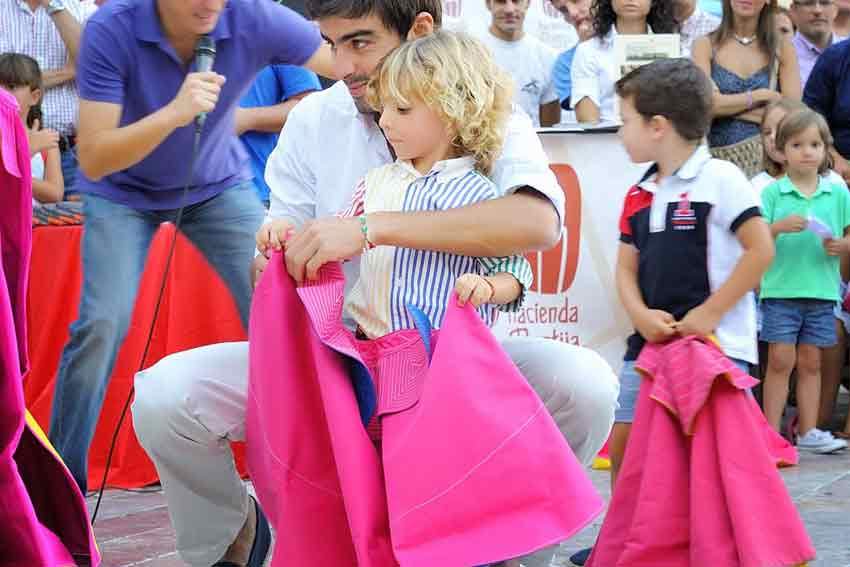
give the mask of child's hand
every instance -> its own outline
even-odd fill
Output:
[[[635,321],[635,326],[642,337],[650,343],[655,343],[664,342],[675,334],[675,319],[671,314],[663,310],[647,309],[638,320]]]
[[[287,240],[293,231],[294,227],[290,221],[283,219],[279,219],[263,224],[257,232],[255,237],[258,250],[265,255],[271,250],[279,251],[283,248],[283,243]]]
[[[459,306],[463,307],[467,302],[471,302],[476,309],[482,305],[487,303],[492,299],[495,292],[493,287],[486,278],[478,274],[468,273],[459,277],[456,283],[455,290],[457,294]]]
[[[779,226],[779,232],[784,233],[795,233],[800,232],[805,229],[808,223],[806,219],[798,215],[790,215],[777,222]]]
[[[841,238],[839,239],[827,239],[823,241],[823,246],[827,254],[831,256],[839,256],[846,252],[848,248],[848,243],[845,239]]]
[[[682,337],[694,335],[701,337],[706,337],[713,333],[717,327],[723,314],[718,314],[708,308],[703,304],[689,311],[682,320],[674,323],[675,331]]]
[[[38,119],[34,120],[32,128],[29,129],[28,134],[30,149],[32,155],[48,149],[58,148],[59,136],[58,132],[52,129],[40,129],[40,123]]]
[[[263,254],[260,254],[255,257],[252,262],[250,268],[251,289],[255,288],[269,261],[267,257]]]

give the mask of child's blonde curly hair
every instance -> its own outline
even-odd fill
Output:
[[[380,112],[384,102],[390,100],[404,106],[410,105],[412,99],[419,99],[442,119],[454,134],[453,144],[459,155],[473,156],[477,170],[488,176],[502,147],[505,122],[511,111],[512,79],[498,68],[488,48],[477,40],[466,34],[441,30],[427,36],[404,43],[385,58],[369,83],[366,99],[375,110]]]

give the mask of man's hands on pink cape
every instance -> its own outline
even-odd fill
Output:
[[[320,269],[326,263],[350,259],[360,254],[364,246],[364,238],[361,231],[360,222],[357,218],[346,218],[330,217],[307,222],[285,242],[285,258],[287,270],[294,279],[301,284],[305,279],[316,280]]]
[[[270,257],[273,251],[285,250],[285,261],[288,273],[300,284],[306,279],[313,280],[317,279],[320,268],[326,263],[345,260],[355,257],[362,252],[364,241],[358,218],[344,218],[330,217],[306,222],[300,229],[294,229],[292,223],[286,220],[277,220],[263,225],[256,234],[257,247],[264,257]],[[265,265],[262,260],[255,259],[255,264],[263,263],[260,273]],[[252,275],[256,273],[256,267],[252,265]]]

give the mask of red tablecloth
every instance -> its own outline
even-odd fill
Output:
[[[70,324],[76,319],[82,280],[80,249],[82,226],[66,227],[39,227],[34,230],[28,302],[29,344],[32,371],[25,380],[26,406],[46,431],[48,426],[56,375],[62,350],[68,339]],[[228,290],[202,256],[184,237],[179,236],[164,298],[145,367],[149,367],[168,354],[208,344],[226,341],[245,340],[246,335]],[[140,362],[162,276],[173,227],[165,224],[154,239],[141,285],[128,335],[119,352],[89,455],[89,488],[99,488],[112,435]],[[143,486],[159,481],[155,469],[136,439],[128,410],[119,438],[107,482],[109,486],[127,488]],[[243,447],[236,446],[237,463],[243,472]]]

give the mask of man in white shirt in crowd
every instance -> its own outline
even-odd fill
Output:
[[[492,16],[491,24],[488,31],[479,37],[492,51],[496,61],[502,69],[514,78],[514,100],[531,118],[536,127],[554,125],[560,121],[560,104],[552,76],[553,67],[558,53],[535,37],[524,31],[524,24],[529,5],[529,0],[486,0],[486,5]]]
[[[696,39],[700,37],[705,36],[714,31],[719,27],[721,21],[718,17],[703,10],[697,5],[697,0],[673,0],[675,20],[680,24],[681,47],[682,53],[685,57],[691,53],[693,44]]]
[[[95,11],[96,5],[90,0],[1,0],[0,5],[0,52],[16,52],[28,55],[38,62],[43,78],[44,97],[42,102],[43,120],[42,125],[59,133],[59,146],[66,193],[73,188],[77,173],[76,144],[76,121],[79,102],[75,79],[75,62],[79,48],[83,22]]]
[[[372,111],[363,99],[369,77],[386,54],[406,40],[430,33],[441,24],[441,0],[308,0],[308,11],[319,24],[323,36],[333,46],[339,80],[333,87],[305,98],[291,110],[275,150],[269,158],[265,178],[271,190],[270,219],[288,219],[297,230],[286,252],[287,269],[299,281],[314,277],[325,262],[349,259],[344,265],[348,282],[356,281],[363,238],[359,220],[332,216],[348,207],[358,182],[371,169],[392,162],[394,158]],[[136,434],[157,468],[166,496],[181,555],[195,567],[204,567],[203,558],[212,556],[210,549],[238,533],[245,522],[249,496],[235,469],[228,441],[244,439],[248,367],[248,342],[213,345],[171,355],[137,375],[133,416]],[[559,237],[564,216],[564,197],[528,117],[516,111],[507,124],[504,147],[490,177],[504,197],[450,211],[407,213],[382,212],[369,216],[368,237],[377,245],[432,249],[437,234],[439,250],[474,256],[505,256],[528,250],[548,249]],[[609,365],[594,351],[547,339],[517,337],[504,340],[502,346],[538,394],[579,460],[589,464],[610,433],[619,385]],[[551,547],[522,562],[528,567],[548,565],[555,551]],[[254,265],[260,271],[268,260],[258,255]]]
[[[841,40],[835,33],[833,27],[837,14],[837,8],[835,0],[794,0],[791,5],[791,13],[797,26],[797,32],[792,41],[796,51],[799,65],[801,86],[805,89],[806,83],[817,60],[823,52],[834,43]]]

